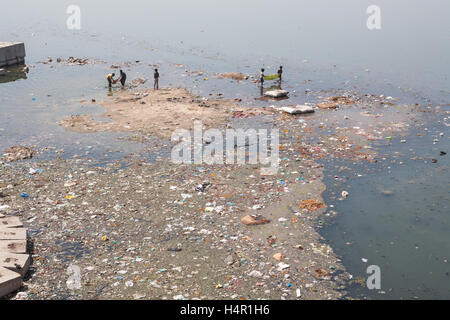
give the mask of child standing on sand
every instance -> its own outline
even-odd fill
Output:
[[[158,69],[155,69],[154,76],[154,90],[158,90],[159,88],[159,74]]]
[[[263,67],[261,70],[260,77],[261,88],[264,84],[264,71],[265,71]]]
[[[125,85],[127,77],[126,73],[124,73],[121,69],[120,72],[120,80],[122,87],[125,87]]]

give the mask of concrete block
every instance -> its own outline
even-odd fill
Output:
[[[288,91],[284,90],[273,90],[265,92],[264,96],[275,98],[281,98],[286,97],[289,93]]]
[[[0,227],[0,240],[26,240],[27,238],[27,229],[25,228],[8,228]]]
[[[24,43],[4,42],[0,42],[0,67],[7,66],[24,63],[25,59],[25,48]]]
[[[0,240],[0,252],[3,253],[27,253],[27,241],[25,240]]]
[[[287,106],[279,108],[278,110],[288,113],[292,115],[298,114],[313,113],[315,112],[313,108],[313,107],[308,106],[304,105],[298,105],[295,107],[289,107]]]
[[[17,290],[20,288],[22,282],[22,278],[20,274],[3,267],[0,267],[0,297],[4,296]]]
[[[4,253],[0,253],[0,267],[3,267],[19,273],[22,277],[25,276],[26,272],[27,272],[30,265],[31,259],[29,254],[22,254]]]
[[[4,218],[0,218],[0,228],[12,228],[23,227],[23,225],[19,218],[17,217],[8,217]]]

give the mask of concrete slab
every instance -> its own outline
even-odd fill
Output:
[[[24,63],[25,59],[25,48],[24,43],[14,42],[0,42],[0,67],[7,66]]]
[[[3,253],[27,253],[27,241],[25,240],[0,240],[0,252]]]
[[[284,90],[272,90],[264,93],[264,96],[275,98],[279,98],[286,97],[289,93],[288,91]]]
[[[20,274],[3,267],[0,267],[0,297],[4,296],[17,290],[20,288],[22,282],[22,278]]]
[[[310,113],[314,113],[316,111],[312,108],[314,107],[303,105],[298,105],[295,107],[289,107],[287,106],[279,108],[278,110],[291,114],[291,115],[302,114]]]
[[[26,240],[27,238],[27,229],[25,228],[8,228],[0,227],[0,240]]]
[[[22,254],[4,253],[0,253],[0,267],[3,267],[19,273],[22,277],[25,276],[26,272],[27,272],[31,262],[31,259],[29,254]]]
[[[0,218],[0,228],[12,228],[23,227],[23,225],[19,218],[17,217],[8,217],[4,218]]]

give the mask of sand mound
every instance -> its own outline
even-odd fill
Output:
[[[117,93],[110,99],[100,103],[108,110],[103,116],[111,121],[95,121],[91,115],[79,115],[66,118],[59,122],[61,126],[76,132],[100,132],[104,131],[127,132],[139,132],[145,134],[152,134],[169,139],[173,131],[180,128],[192,129],[194,120],[201,120],[205,128],[212,127],[221,127],[237,107],[233,100],[219,99],[208,99],[197,96],[184,89],[162,89],[157,91],[151,90],[142,90],[129,92],[125,91]]]

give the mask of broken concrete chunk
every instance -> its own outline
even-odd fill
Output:
[[[295,107],[293,107],[285,106],[277,109],[280,110],[280,111],[288,113],[292,115],[301,114],[314,113],[315,111],[313,107],[305,105],[298,105]]]
[[[3,267],[19,273],[22,277],[25,276],[25,275],[28,270],[30,263],[30,256],[27,254],[2,253],[0,253],[0,254],[0,267]]]
[[[22,281],[22,278],[20,274],[3,267],[0,267],[0,297],[2,297],[6,295],[19,289],[21,285]]]

